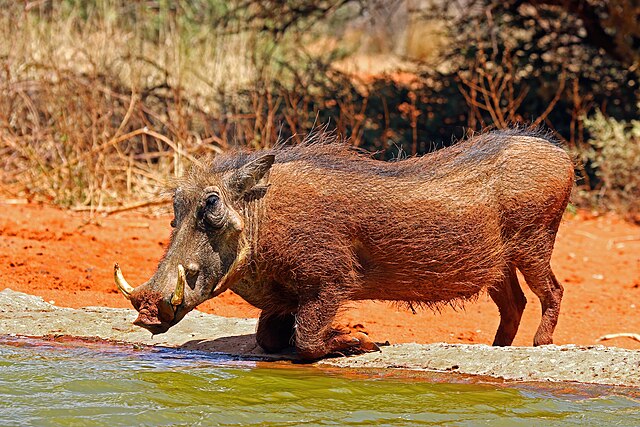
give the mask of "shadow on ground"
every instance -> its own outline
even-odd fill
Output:
[[[257,343],[255,334],[243,334],[239,335],[227,336],[214,339],[196,339],[188,341],[176,348],[207,352],[222,353],[235,356],[241,355],[241,359],[251,359],[275,361],[294,361],[297,359],[294,348],[292,347],[279,354],[266,354]]]

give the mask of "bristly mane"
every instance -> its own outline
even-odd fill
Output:
[[[275,147],[257,151],[244,150],[232,151],[216,156],[207,167],[211,173],[222,173],[237,169],[261,156],[269,154],[275,155],[275,165],[293,162],[304,162],[310,166],[323,169],[376,175],[386,177],[400,177],[419,173],[423,178],[430,175],[428,169],[437,168],[440,174],[446,172],[448,166],[455,167],[461,163],[471,164],[496,158],[504,146],[505,137],[530,137],[544,140],[554,145],[559,145],[547,131],[515,128],[484,133],[424,155],[386,161],[377,160],[372,157],[375,153],[370,153],[349,144],[347,140],[341,138],[333,132],[317,130],[306,136],[301,144],[291,145],[281,141]]]

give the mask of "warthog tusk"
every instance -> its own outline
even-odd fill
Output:
[[[171,299],[171,304],[175,307],[179,305],[183,302],[184,293],[186,280],[184,267],[180,263],[178,266],[178,276],[175,290]]]
[[[114,279],[116,284],[118,288],[121,292],[127,299],[131,299],[131,295],[134,290],[134,288],[128,284],[124,278],[118,263],[115,263],[114,268]]]

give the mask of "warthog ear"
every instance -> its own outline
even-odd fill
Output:
[[[267,184],[260,181],[267,177],[267,174],[274,162],[276,156],[269,154],[258,158],[246,164],[232,174],[228,179],[228,184],[229,188],[237,193],[240,198],[244,196],[260,183],[260,187],[265,188],[266,190]]]

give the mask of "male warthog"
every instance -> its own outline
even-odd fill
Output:
[[[156,334],[167,331],[197,305],[229,288],[262,311],[257,328],[257,343],[268,352],[276,352],[293,344],[302,358],[313,359],[335,352],[364,350],[362,341],[331,326],[338,310],[346,301],[367,299],[396,301],[429,306],[464,303],[485,289],[499,308],[501,321],[493,345],[510,345],[515,337],[526,302],[515,272],[518,268],[542,305],[542,317],[533,345],[551,344],[563,292],[549,265],[556,234],[573,185],[574,169],[568,154],[542,137],[515,130],[486,133],[425,156],[389,162],[376,161],[332,140],[335,136],[316,134],[314,143],[250,153],[242,152],[218,156],[204,168],[192,168],[174,190],[174,216],[170,246],[151,280],[135,289],[127,284],[116,264],[116,283],[140,314],[134,323]]]

